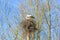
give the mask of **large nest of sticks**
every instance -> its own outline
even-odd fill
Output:
[[[28,21],[26,20],[21,22],[21,26],[27,31],[31,32],[36,30],[36,26],[35,22],[31,21]]]
[[[21,25],[26,32],[34,32],[36,29],[36,21],[33,19],[28,19],[30,20],[25,20],[21,22]]]

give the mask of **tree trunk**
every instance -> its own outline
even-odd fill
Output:
[[[46,5],[48,10],[48,14],[50,16],[48,16],[49,18],[48,21],[49,19],[48,24],[48,40],[51,40],[51,18],[50,9],[49,0],[47,0]]]
[[[34,40],[35,34],[36,33],[32,32],[32,40]]]
[[[27,40],[30,40],[30,34],[31,33],[27,32]]]

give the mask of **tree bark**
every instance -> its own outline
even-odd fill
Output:
[[[31,33],[27,32],[27,40],[30,40],[30,34]]]
[[[35,34],[36,33],[32,32],[32,40],[34,40]]]

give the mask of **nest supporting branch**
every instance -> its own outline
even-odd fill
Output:
[[[27,32],[27,40],[30,40],[30,32]]]

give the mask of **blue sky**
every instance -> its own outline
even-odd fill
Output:
[[[5,31],[5,33],[8,26],[7,22],[8,24],[9,22],[12,27],[13,27],[18,25],[19,21],[19,15],[20,9],[19,11],[19,6],[21,3],[25,5],[23,6],[27,9],[29,9],[28,5],[26,0],[0,0],[0,33],[1,34]],[[55,23],[53,18],[56,16],[58,17],[59,21],[60,19],[60,11],[57,9],[52,8],[51,11],[51,13],[53,13],[52,17],[53,23],[54,26],[56,23],[56,21]],[[60,8],[60,0],[56,0],[56,1]],[[59,22],[58,20],[59,25],[60,24],[60,20]],[[43,2],[44,4],[44,0],[42,0]],[[60,31],[56,29],[58,32]],[[55,29],[51,29],[53,30]],[[0,35],[0,37],[2,36]],[[31,10],[30,9],[30,11],[31,11]],[[16,18],[17,18],[17,19],[16,20]],[[7,21],[7,19],[8,19],[8,20]],[[17,22],[17,20],[18,20],[18,21]],[[44,24],[44,26],[45,26],[45,25]],[[1,28],[2,28],[2,29],[1,30]],[[52,32],[53,32],[54,31],[52,31]],[[60,36],[60,33],[59,34]]]

